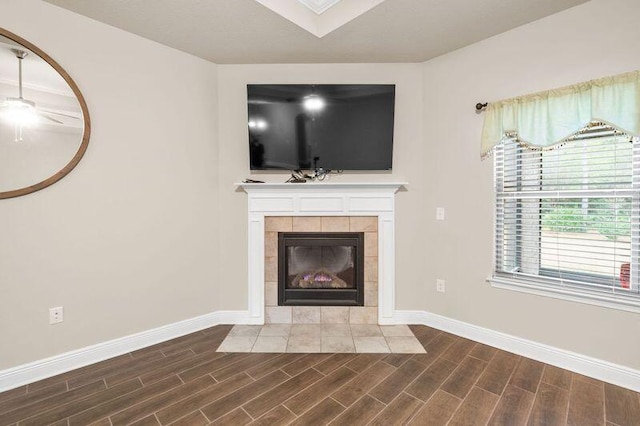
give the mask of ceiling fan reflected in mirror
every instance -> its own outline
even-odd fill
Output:
[[[15,55],[18,60],[18,97],[7,97],[5,100],[0,102],[0,118],[9,122],[15,126],[15,141],[23,141],[22,132],[23,128],[35,125],[39,123],[42,118],[58,125],[64,125],[64,122],[52,117],[52,115],[78,120],[81,118],[79,117],[35,107],[36,103],[23,97],[23,80],[22,63],[28,52],[20,49],[10,48],[11,52]]]

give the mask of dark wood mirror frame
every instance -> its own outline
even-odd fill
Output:
[[[50,177],[38,183],[22,188],[9,191],[0,192],[0,199],[4,199],[16,197],[29,194],[45,188],[55,183],[67,175],[79,162],[82,158],[88,146],[91,131],[90,118],[86,102],[77,85],[65,70],[59,64],[43,51],[33,44],[19,36],[5,29],[0,27],[0,35],[12,40],[20,44],[41,58],[51,66],[67,83],[72,90],[78,101],[82,111],[84,124],[82,140],[78,150],[70,161],[59,171]]]

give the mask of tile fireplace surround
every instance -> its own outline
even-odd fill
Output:
[[[248,305],[251,324],[278,323],[307,323],[314,322],[391,324],[395,302],[394,212],[395,194],[404,184],[400,183],[321,183],[292,184],[288,183],[238,184],[248,195]],[[348,231],[365,232],[365,307],[282,307],[274,306],[273,296],[274,274],[277,269],[273,253],[273,237],[280,231]]]
[[[377,284],[378,264],[378,218],[374,216],[265,216],[265,323],[270,324],[277,323],[328,323],[377,324],[378,314],[377,310],[378,298]],[[278,232],[364,232],[364,291],[365,295],[364,306],[278,306],[277,294],[278,288]]]

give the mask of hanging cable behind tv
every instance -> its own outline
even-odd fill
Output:
[[[301,170],[295,170],[291,172],[291,177],[285,183],[305,183],[311,181],[323,181],[331,174],[341,174],[344,170],[332,170],[320,168],[316,168],[311,174],[305,172]]]

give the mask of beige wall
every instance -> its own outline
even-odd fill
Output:
[[[396,127],[393,174],[352,174],[336,177],[339,181],[377,179],[409,182],[406,192],[399,193],[397,201],[396,268],[396,309],[423,310],[635,368],[640,368],[640,339],[619,338],[624,334],[637,335],[640,331],[640,315],[577,303],[492,288],[484,280],[491,275],[493,224],[492,160],[480,161],[479,145],[482,117],[474,112],[475,102],[496,100],[639,68],[640,60],[635,53],[640,32],[634,21],[640,13],[640,4],[633,0],[596,0],[423,64],[229,65],[219,66],[220,138],[221,265],[220,282],[232,284],[219,290],[228,309],[246,309],[247,297],[246,278],[246,196],[232,185],[248,175],[245,87],[249,83],[397,83]],[[265,181],[284,181],[288,176],[270,173],[252,176]],[[447,280],[447,294],[435,292],[436,277]],[[435,221],[435,207],[445,207],[447,221]],[[416,74],[419,67],[422,78],[418,82]]]
[[[636,0],[596,0],[428,62],[424,64],[424,158],[429,166],[425,170],[426,232],[427,248],[415,261],[423,261],[425,283],[400,284],[398,291],[398,307],[420,309],[635,368],[640,367],[640,315],[577,303],[492,288],[484,279],[491,274],[493,217],[492,202],[492,159],[480,161],[480,135],[483,116],[475,113],[474,106],[479,101],[492,101],[565,85],[640,68],[638,45],[640,41],[640,3]],[[435,222],[432,213],[437,206],[447,207],[447,222]],[[436,294],[433,283],[436,277],[447,279],[447,294]]]
[[[214,287],[218,266],[218,241],[216,94],[216,65],[71,13],[37,0],[3,0],[0,4],[0,26],[28,39],[56,59],[73,77],[85,95],[94,127],[88,151],[78,167],[60,182],[35,194],[0,202],[0,342],[0,370],[6,368],[221,309]],[[65,323],[48,326],[48,308],[60,305],[65,307]]]
[[[385,180],[410,182],[397,198],[396,263],[396,308],[427,311],[636,368],[640,368],[639,315],[492,288],[485,281],[492,268],[492,162],[479,160],[479,136],[483,117],[474,113],[475,104],[639,68],[638,48],[640,4],[635,0],[596,0],[423,64],[248,65],[217,66],[35,0],[5,0],[0,3],[0,25],[27,38],[57,59],[78,83],[89,104],[94,130],[87,154],[76,170],[56,185],[26,197],[2,201],[0,209],[0,301],[0,341],[7,342],[0,352],[1,369],[218,310],[243,310],[247,308],[247,198],[233,184],[248,176],[246,83],[396,83],[397,93],[393,173],[342,175],[337,181]],[[56,326],[47,325],[47,309],[64,304],[66,321]],[[277,182],[286,180],[285,174],[257,174],[252,177]],[[447,279],[447,294],[435,293],[435,278]],[[436,206],[446,207],[446,222],[434,220]]]
[[[396,97],[393,171],[374,174],[346,174],[331,178],[337,181],[408,181],[410,192],[399,194],[397,206],[397,232],[396,273],[397,279],[404,287],[411,286],[419,280],[416,276],[416,259],[419,254],[414,248],[424,246],[424,231],[414,226],[423,214],[425,201],[425,183],[422,164],[424,145],[421,132],[422,108],[422,64],[324,64],[318,65],[218,65],[220,164],[219,188],[221,211],[220,283],[225,283],[219,291],[227,309],[247,309],[247,195],[239,191],[234,184],[249,176],[249,163],[247,125],[246,83],[315,83],[320,84],[343,83],[396,83]],[[263,173],[252,175],[253,178],[273,182],[283,182],[290,176],[285,173]]]

